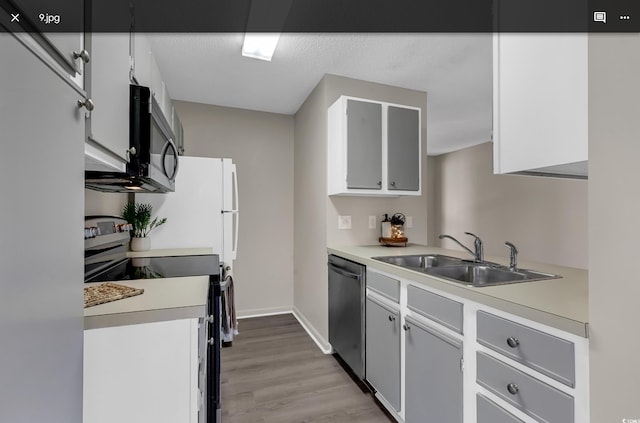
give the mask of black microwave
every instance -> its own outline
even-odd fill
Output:
[[[108,192],[145,192],[160,193],[173,192],[175,188],[175,180],[178,170],[179,155],[173,131],[163,114],[158,103],[152,95],[148,87],[136,85],[130,85],[130,141],[129,160],[124,173],[118,172],[85,171],[85,186],[91,189]]]

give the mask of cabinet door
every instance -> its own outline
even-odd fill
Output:
[[[494,403],[478,393],[477,398],[477,423],[523,423],[522,420],[515,417]]]
[[[391,405],[397,412],[400,408],[400,320],[399,313],[385,306],[370,297],[367,297],[366,310],[366,375],[369,382]]]
[[[572,175],[586,177],[588,154],[588,34],[513,34],[502,33],[494,35],[494,86],[493,103],[494,173],[528,172]]]
[[[382,108],[381,104],[372,103],[354,100],[347,100],[347,189],[373,189],[380,190],[382,181]]]
[[[133,42],[133,54],[134,60],[133,62],[134,66],[133,73],[137,83],[140,85],[149,87],[151,84],[151,53],[148,39],[145,34],[136,33],[132,34]]]
[[[84,24],[83,20],[85,8],[83,0],[69,0],[62,2],[57,2],[53,8],[51,3],[45,7],[46,2],[24,1],[19,1],[12,5],[7,4],[7,12],[19,14],[17,21],[10,20],[9,30],[13,30],[19,27],[31,34],[36,42],[40,44],[47,52],[55,60],[73,77],[77,73],[82,73],[83,61],[74,56],[74,52],[79,52],[83,49],[84,29]],[[55,27],[55,32],[47,32]],[[33,28],[38,32],[34,33]],[[77,82],[81,82],[80,78]]]
[[[405,372],[405,423],[461,423],[463,419],[463,375],[461,370],[462,348],[462,342],[450,338],[433,329],[427,328],[410,319],[406,319],[405,332],[405,359],[406,363]]]
[[[129,48],[129,34],[115,33],[93,33],[89,35],[91,60],[88,65],[90,84],[89,91],[96,108],[91,112],[90,127],[90,138],[122,161],[127,161],[127,151],[129,147],[129,82],[130,61]]]
[[[419,110],[388,106],[388,148],[388,190],[418,191],[420,187],[420,131]]]
[[[197,362],[198,343],[197,335],[196,319],[180,319],[176,320],[85,330],[84,335],[84,362],[83,423],[143,422],[166,423],[197,423],[197,391],[198,377],[192,370],[192,360]]]
[[[0,314],[2,341],[2,398],[0,402],[0,420],[15,422],[80,422],[82,418],[82,350],[83,346],[82,259],[83,241],[72,228],[81,228],[83,223],[83,158],[84,114],[76,105],[84,97],[17,40],[31,37],[27,34],[0,34],[0,76],[0,120],[2,152],[0,156],[0,190],[3,196],[0,217],[6,224],[2,234]]]

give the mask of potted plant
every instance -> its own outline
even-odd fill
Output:
[[[146,251],[150,249],[150,239],[148,235],[151,230],[165,223],[168,219],[164,218],[160,219],[156,216],[152,221],[152,205],[143,203],[126,203],[123,208],[122,217],[133,226],[130,248],[133,251]]]

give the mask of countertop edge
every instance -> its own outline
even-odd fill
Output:
[[[114,327],[157,322],[174,320],[198,318],[206,316],[206,305],[198,305],[196,306],[190,306],[171,308],[148,310],[89,316],[84,316],[84,329],[87,330]]]
[[[417,275],[413,272],[393,265],[374,260],[370,257],[356,255],[337,247],[327,247],[327,252],[352,260],[381,271],[386,272],[411,281],[419,285],[427,286],[454,295],[537,322],[584,338],[589,338],[588,322],[583,322],[541,310],[483,293],[479,290],[487,288],[473,288],[451,282],[429,275]],[[417,246],[441,251],[453,256],[461,256],[459,251],[445,250],[435,247]]]

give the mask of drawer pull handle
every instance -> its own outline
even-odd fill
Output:
[[[507,340],[507,342],[508,346],[512,348],[516,348],[518,347],[520,343],[517,337],[509,337]]]
[[[405,331],[409,331],[410,330],[410,326],[405,323],[403,326],[403,328]]]
[[[519,390],[519,388],[516,384],[512,383],[510,383],[507,385],[507,389],[510,394],[514,395],[518,394]]]
[[[388,318],[390,322],[394,322],[396,320],[395,316],[389,315]]]

